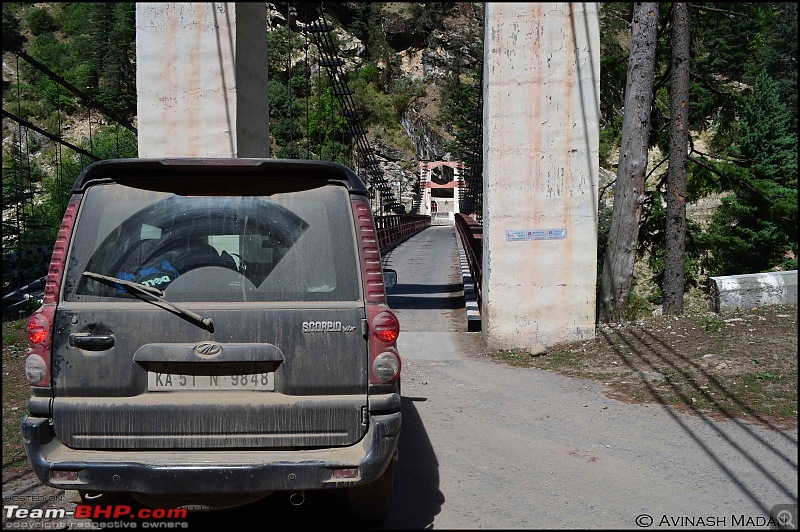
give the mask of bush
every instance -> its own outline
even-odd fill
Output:
[[[29,29],[34,36],[39,36],[45,33],[53,32],[58,28],[55,20],[44,8],[33,8],[28,14],[26,18],[26,22]]]

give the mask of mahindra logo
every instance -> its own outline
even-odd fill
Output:
[[[203,342],[194,347],[194,352],[197,354],[202,356],[211,357],[216,355],[220,353],[222,349],[222,346],[216,343],[212,342]]]

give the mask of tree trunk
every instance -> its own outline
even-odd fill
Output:
[[[626,87],[621,145],[610,230],[601,275],[598,320],[615,321],[623,318],[625,308],[629,300],[643,199],[647,162],[654,77],[659,7],[658,3],[635,3],[632,25],[632,33]]]
[[[685,253],[687,176],[688,112],[690,61],[689,41],[690,37],[688,8],[686,3],[673,3],[671,107],[670,128],[669,166],[666,184],[666,234],[665,267],[662,289],[663,297],[663,314],[682,314],[684,307],[684,297],[685,283],[684,275]]]

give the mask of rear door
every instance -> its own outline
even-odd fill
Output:
[[[89,187],[83,197],[71,248],[62,297],[56,316],[53,368],[54,424],[57,435],[70,447],[88,449],[233,448],[296,448],[342,446],[357,442],[365,432],[368,377],[367,344],[362,329],[365,316],[349,193],[343,185],[306,182],[276,184],[274,194],[263,183],[226,181],[222,196],[215,193],[186,194],[187,184],[182,182],[176,195],[164,181],[153,187],[144,182],[104,183]],[[113,278],[162,290],[162,300]]]

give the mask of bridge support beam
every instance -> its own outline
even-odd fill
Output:
[[[139,158],[151,158],[188,156],[195,157],[269,157],[267,63],[267,12],[265,3],[136,3],[136,30]]]
[[[556,343],[594,338],[595,334],[595,314],[599,121],[599,86],[600,60],[598,8],[596,3],[487,3],[486,8],[484,51],[484,140],[482,331],[488,349],[523,349],[539,352]]]

